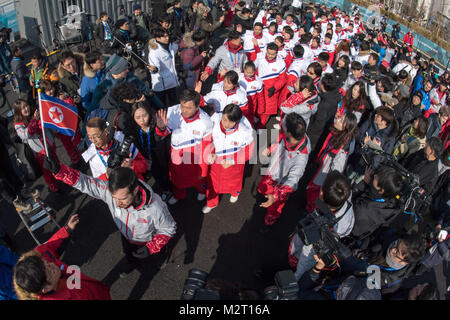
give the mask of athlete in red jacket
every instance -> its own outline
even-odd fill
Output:
[[[69,220],[66,226],[62,228],[51,237],[46,243],[23,255],[19,260],[14,269],[14,285],[18,298],[22,300],[110,300],[110,291],[109,286],[99,281],[90,278],[81,273],[78,274],[80,278],[77,278],[77,272],[60,260],[60,256],[64,249],[64,245],[75,228],[79,221],[78,215],[73,215]]]

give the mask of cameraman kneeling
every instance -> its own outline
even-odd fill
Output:
[[[397,234],[391,230],[387,230],[386,232],[382,233],[369,245],[369,249],[364,252],[360,252],[356,254],[358,257],[352,256],[340,262],[341,268],[343,274],[368,274],[372,274],[368,279],[368,281],[372,280],[373,289],[380,289],[384,299],[389,294],[396,292],[401,286],[403,280],[414,274],[416,266],[426,253],[426,241],[420,236],[416,234],[404,235]],[[375,270],[375,274],[371,272],[370,269]]]
[[[322,186],[319,197],[334,215],[337,221],[333,227],[334,232],[340,237],[344,237],[350,234],[354,224],[354,215],[351,200],[351,187],[347,178],[342,174],[337,171],[332,171],[327,176]],[[305,245],[297,232],[291,238],[289,249],[289,263],[292,268],[296,269],[295,276],[298,281],[306,271],[310,270],[316,263],[314,256],[316,252],[313,245]],[[332,268],[336,267],[336,261],[325,267]],[[326,212],[317,212],[323,214]]]
[[[367,167],[364,179],[355,187],[359,191],[359,195],[354,197],[353,203],[355,215],[355,223],[351,233],[355,238],[362,239],[367,237],[381,226],[390,222],[401,212],[401,206],[397,199],[402,187],[402,178],[396,170],[390,167],[384,166],[380,166],[374,173],[372,167]]]
[[[55,178],[69,185],[94,198],[104,201],[108,206],[114,221],[121,233],[122,245],[128,265],[123,270],[121,277],[132,271],[138,265],[139,261],[161,251],[175,233],[176,225],[167,207],[158,194],[153,191],[151,187],[139,180],[131,168],[121,167],[112,169],[109,173],[107,182],[87,176],[65,165],[58,163],[53,156],[45,158],[44,167],[53,173]]]
[[[121,131],[115,131],[113,138],[107,127],[107,122],[103,118],[97,117],[92,117],[86,124],[87,136],[92,143],[82,155],[84,159],[90,166],[93,177],[106,181],[108,180],[107,174],[108,162],[111,162],[109,157],[114,157],[126,142],[128,140]],[[135,146],[131,144],[128,149],[127,157],[121,161],[120,165],[130,167],[137,175],[139,179],[144,180],[143,175],[147,170],[148,166],[146,160],[139,152]]]

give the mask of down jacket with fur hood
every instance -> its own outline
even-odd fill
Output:
[[[57,70],[58,76],[59,76],[59,80],[63,87],[64,91],[68,93],[72,97],[80,95],[79,91],[82,79],[84,75],[84,67],[85,55],[80,53],[74,53],[75,59],[77,63],[77,75],[70,73],[64,69],[62,63],[59,63]]]
[[[196,82],[199,80],[200,72],[204,63],[204,57],[199,53],[201,53],[199,48],[192,39],[192,31],[184,35],[179,48],[185,74],[185,83],[188,88],[194,88]]]
[[[180,86],[175,65],[175,57],[177,53],[178,49],[178,45],[175,43],[170,43],[167,45],[162,45],[155,40],[157,39],[151,39],[149,42],[149,49],[148,60],[149,64],[158,68],[157,72],[151,74],[153,89],[155,92],[159,92],[171,89]]]

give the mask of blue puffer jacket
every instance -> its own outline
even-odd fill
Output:
[[[13,253],[8,249],[0,244],[0,300],[17,300],[17,298],[13,286],[13,269],[18,260],[18,256]]]
[[[389,135],[392,129],[392,123],[385,128],[381,130],[377,129],[375,125],[373,119],[373,115],[371,118],[365,121],[362,125],[360,129],[360,133],[358,139],[361,144],[364,144],[364,140],[366,135],[372,138],[377,138],[381,143],[381,148],[387,153],[392,154],[393,150],[394,150],[395,138]]]

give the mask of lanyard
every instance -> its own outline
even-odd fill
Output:
[[[106,168],[108,167],[107,163],[97,149],[96,147],[96,151],[100,159],[105,167]],[[116,148],[116,146],[114,143],[113,146],[109,149],[104,152],[108,152]]]
[[[103,157],[102,156],[98,151],[97,149],[96,151],[100,159],[105,167],[106,168],[107,168],[107,164]]]
[[[149,128],[146,133],[147,135],[147,147],[148,157],[150,160],[151,156],[151,145],[150,132],[150,128]],[[140,129],[140,136],[141,144],[144,148],[143,130],[141,129]]]
[[[130,42],[130,38],[128,33],[129,32],[125,31],[120,30],[120,32],[125,39],[127,43]]]
[[[379,268],[387,271],[397,271],[402,269],[396,269],[388,267],[378,266]]]
[[[240,53],[241,52],[237,52],[236,56],[237,56],[236,60],[236,64],[234,61],[233,56],[230,50],[229,52],[230,58],[233,65],[233,69],[234,67],[235,69],[239,67]]]
[[[380,198],[382,199],[377,199],[373,198],[370,200],[375,201],[379,203],[384,203],[385,201],[385,199]]]

